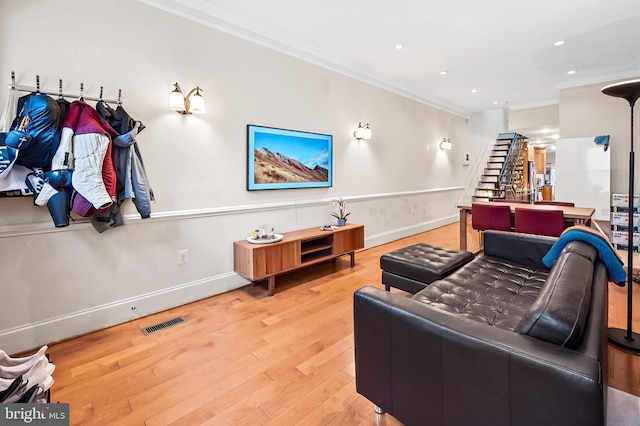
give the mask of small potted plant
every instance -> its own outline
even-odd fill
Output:
[[[338,220],[338,226],[343,226],[346,224],[347,218],[350,214],[350,213],[346,211],[346,202],[343,198],[339,198],[330,201],[329,205],[332,206],[337,207],[337,211],[330,214]]]

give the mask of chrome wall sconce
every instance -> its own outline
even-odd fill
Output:
[[[359,141],[366,140],[370,140],[372,136],[371,128],[370,127],[369,123],[364,124],[364,126],[360,121],[358,125],[358,126],[354,132],[354,137]]]
[[[439,148],[442,150],[451,150],[452,148],[452,144],[450,138],[443,138],[441,142],[439,144]]]
[[[169,103],[169,108],[174,110],[181,114],[206,113],[204,99],[200,93],[202,90],[199,86],[191,90],[185,97],[177,81],[174,85],[174,90],[170,92]]]

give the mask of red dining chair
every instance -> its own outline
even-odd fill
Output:
[[[525,208],[515,208],[515,232],[551,236],[560,236],[565,228],[564,215],[561,210],[541,210]]]
[[[529,204],[529,202],[525,200],[517,199],[494,199],[491,201],[496,202],[505,202],[510,203],[525,204]],[[514,227],[514,218],[512,214],[511,219],[511,229],[515,228]]]
[[[556,201],[544,200],[542,201],[535,201],[534,204],[539,205],[551,205],[564,206],[575,207],[575,203],[571,202]]]
[[[540,201],[535,201],[534,204],[543,205],[551,205],[560,206],[575,207],[575,203],[571,202],[556,201],[546,200],[542,200]],[[573,225],[573,222],[569,220],[565,220],[565,228],[566,228]]]
[[[480,250],[483,250],[483,244],[482,231],[489,230],[494,230],[511,231],[511,213],[509,205],[491,204],[484,204],[472,203],[472,229],[479,231],[479,240]],[[470,249],[473,245],[473,232],[472,235]]]

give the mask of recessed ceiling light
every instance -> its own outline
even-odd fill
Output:
[[[477,93],[478,90],[476,89],[471,89],[472,94],[473,93]]]
[[[397,44],[393,47],[397,50],[400,50],[404,48],[404,45],[399,43],[400,44]]]
[[[439,73],[441,75],[447,75],[448,73],[448,71],[444,70]]]
[[[559,40],[555,42],[554,45],[556,46],[560,46],[564,44],[565,42],[563,40]]]
[[[498,101],[493,101],[492,103],[495,105],[499,103]]]
[[[566,73],[570,75],[576,74],[577,71],[575,70],[571,70]]]

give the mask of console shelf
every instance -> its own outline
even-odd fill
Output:
[[[267,279],[269,295],[273,295],[275,288],[275,276],[286,272],[290,272],[304,267],[334,259],[347,254],[351,256],[351,266],[355,266],[355,250],[364,248],[364,225],[348,224],[331,231],[320,231],[317,227],[283,234],[283,239],[275,243],[259,245],[252,244],[245,240],[234,242],[234,271],[240,275],[252,281]]]
[[[331,236],[321,237],[317,238],[303,241],[301,241],[301,253],[303,254],[310,253],[315,251],[322,250],[327,248],[331,249],[333,245],[333,235],[329,235]],[[322,232],[327,232],[326,230]]]

